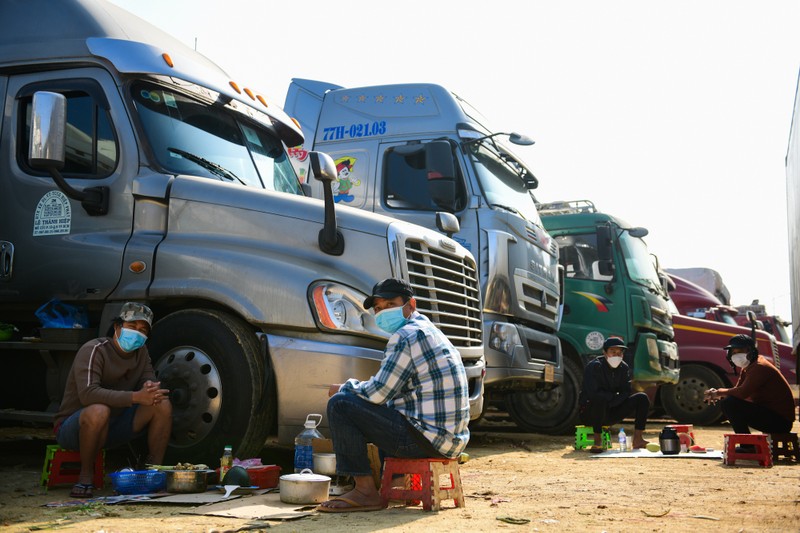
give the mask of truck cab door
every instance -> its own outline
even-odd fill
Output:
[[[563,334],[572,338],[573,344],[579,348],[580,353],[595,355],[600,354],[604,340],[609,336],[614,335],[629,339],[627,311],[627,296],[623,283],[619,283],[617,278],[621,273],[621,269],[612,267],[614,254],[610,251],[603,254],[602,246],[598,246],[598,234],[592,231],[586,233],[562,235],[556,237],[560,252],[560,261],[564,269],[565,282],[564,297],[564,318],[561,329]],[[618,330],[621,324],[625,330]]]
[[[123,252],[131,232],[133,206],[129,176],[135,176],[138,164],[136,143],[114,81],[106,70],[93,68],[67,70],[9,76],[0,143],[0,238],[14,254],[4,258],[4,275],[0,281],[0,301],[21,303],[27,306],[40,305],[54,297],[69,301],[84,300],[102,300],[110,294],[119,281]],[[79,190],[90,187],[104,186],[109,188],[110,204],[107,214],[91,217],[78,201],[68,198],[48,173],[33,168],[28,159],[32,97],[39,90],[63,94],[67,99],[66,162],[60,172],[72,187]]]
[[[469,204],[471,196],[468,185],[456,154],[455,146],[449,140],[435,140],[426,142],[382,143],[378,144],[377,177],[375,184],[375,212],[437,230],[436,213],[443,211],[457,215],[461,229],[452,238],[474,254],[478,254],[473,244],[478,242],[477,218]]]

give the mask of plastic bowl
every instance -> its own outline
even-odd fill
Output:
[[[109,474],[114,489],[117,493],[126,495],[133,494],[146,494],[165,490],[166,484],[166,473],[158,470],[146,470],[142,471],[122,471]]]

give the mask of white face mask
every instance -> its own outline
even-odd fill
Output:
[[[613,368],[617,368],[621,363],[623,359],[621,356],[611,356],[606,359],[609,365]]]
[[[740,368],[744,368],[749,365],[749,361],[746,353],[736,353],[731,356],[732,363]]]

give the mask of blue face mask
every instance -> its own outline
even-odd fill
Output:
[[[121,328],[118,337],[117,335],[117,340],[121,348],[126,352],[130,352],[142,347],[145,343],[148,337],[139,331],[125,328]]]
[[[375,316],[375,320],[378,327],[388,333],[393,334],[408,322],[403,313],[403,307],[395,307],[380,311]]]

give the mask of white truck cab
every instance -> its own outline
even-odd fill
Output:
[[[561,348],[557,336],[561,296],[557,246],[542,226],[532,192],[539,182],[523,161],[509,150],[502,140],[517,144],[533,144],[521,135],[500,133],[487,127],[486,119],[463,99],[437,84],[417,83],[348,88],[321,81],[294,79],[287,93],[284,110],[301,124],[306,143],[288,150],[302,179],[305,172],[304,158],[311,149],[325,152],[334,160],[338,174],[333,196],[338,205],[346,205],[443,231],[474,254],[478,262],[481,289],[484,299],[484,336],[486,340],[487,399],[503,401],[517,423],[534,431],[551,431],[555,424],[553,409],[563,377]],[[310,182],[313,196],[322,198],[322,188]]]

